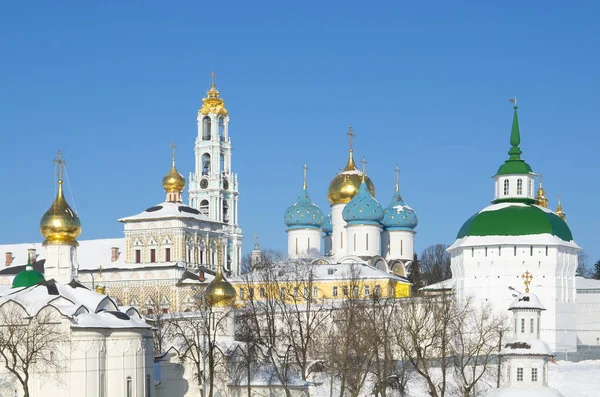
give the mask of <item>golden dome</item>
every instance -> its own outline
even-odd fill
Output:
[[[163,178],[162,183],[166,193],[181,193],[186,185],[185,178],[176,170],[174,159],[173,164],[171,169],[169,173]]]
[[[226,280],[219,265],[214,279],[209,284],[205,291],[204,295],[206,303],[210,306],[230,306],[234,304],[236,299],[236,292],[232,284]]]
[[[215,76],[214,71],[211,75],[212,79],[211,87],[207,92],[207,97],[202,99],[203,104],[200,110],[199,109],[199,114],[208,115],[206,114],[211,113],[223,116],[227,115],[228,113],[224,106],[224,100],[219,97],[220,92],[216,89],[215,82]]]
[[[547,208],[548,204],[548,199],[547,199],[545,191],[542,186],[542,177],[540,174],[540,180],[539,187],[537,191],[537,196],[535,197],[536,201],[536,205],[540,206],[541,207]]]
[[[102,295],[106,295],[106,290],[105,286],[101,283],[98,283],[95,288],[95,291],[100,294]]]
[[[556,213],[561,219],[566,220],[566,215],[563,210],[560,199],[560,195],[558,198],[558,203],[556,211]]]
[[[358,170],[353,159],[353,150],[351,149],[349,154],[349,158],[345,169],[334,178],[331,182],[328,189],[328,200],[331,205],[348,203],[357,193],[363,179],[363,173]],[[365,176],[365,180],[368,189],[373,196],[375,196],[375,189],[371,179],[367,176]]]
[[[66,243],[77,244],[76,239],[81,233],[81,224],[77,215],[73,211],[66,201],[63,194],[63,181],[59,179],[58,184],[58,192],[56,198],[48,211],[43,216],[40,222],[40,229],[41,233],[45,239],[45,243],[61,244]]]

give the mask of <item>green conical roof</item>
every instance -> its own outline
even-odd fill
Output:
[[[23,287],[26,288],[37,284],[45,280],[44,275],[41,273],[33,269],[33,267],[28,263],[25,270],[20,272],[13,280],[12,284],[12,288],[19,288]]]
[[[531,167],[520,157],[522,152],[519,146],[520,144],[520,134],[517,110],[518,108],[515,104],[514,109],[514,113],[510,139],[511,147],[508,153],[510,158],[504,162],[504,164],[500,166],[495,176],[501,175],[522,174],[528,174],[533,172]]]

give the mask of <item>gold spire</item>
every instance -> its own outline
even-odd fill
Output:
[[[207,97],[202,99],[203,104],[201,108],[198,113],[203,115],[207,115],[210,113],[215,114],[221,116],[226,116],[228,113],[224,106],[224,100],[219,97],[220,93],[216,88],[215,83],[216,73],[215,75],[214,70],[211,74],[211,86],[207,93]]]
[[[366,172],[366,168],[367,162],[365,157],[363,156],[360,162],[361,162],[362,166],[362,182],[366,181],[365,180]]]
[[[521,275],[525,286],[525,293],[529,294],[529,287],[533,278],[532,274],[528,271],[527,271]]]
[[[396,165],[394,169],[395,173],[395,191],[398,192],[399,192],[399,173],[400,171],[398,165]]]
[[[374,198],[375,195],[375,189],[371,179],[358,169],[353,158],[353,139],[355,135],[351,126],[346,134],[349,138],[350,147],[348,160],[346,165],[342,172],[338,173],[330,183],[327,196],[331,205],[348,203],[357,193],[364,176],[364,179],[368,189]]]
[[[306,162],[303,167],[303,190],[306,190],[307,188],[307,172],[308,168]]]
[[[205,291],[204,296],[206,304],[210,306],[230,306],[234,304],[236,299],[236,292],[233,286],[224,276],[222,270],[222,256],[220,253],[217,268],[217,272],[214,279],[210,282]],[[224,244],[222,242],[219,247],[221,254],[221,250]]]
[[[546,196],[545,190],[543,188],[543,183],[542,179],[544,175],[540,174],[540,178],[539,187],[537,191],[537,196],[535,197],[537,205],[542,207],[547,208],[548,204],[548,200]]]
[[[563,211],[561,203],[560,194],[558,197],[558,202],[557,206],[556,213],[561,219],[566,220],[566,215]]]
[[[96,292],[100,294],[105,295],[106,290],[105,286],[102,281],[103,279],[102,273],[103,267],[100,265],[98,269],[99,271],[99,280],[95,287]]]
[[[62,176],[63,168],[66,162],[62,157],[61,151],[59,149],[57,158],[52,161],[56,164],[57,170],[58,190],[57,195],[53,203],[43,216],[40,222],[40,229],[41,233],[45,239],[44,244],[62,244],[77,245],[76,239],[81,233],[81,224],[77,215],[71,208],[64,197]]]
[[[174,140],[170,146],[172,150],[172,167],[169,173],[163,178],[162,183],[164,189],[167,194],[167,201],[181,201],[181,194],[185,186],[185,179],[177,170],[175,164],[175,151],[176,147]]]

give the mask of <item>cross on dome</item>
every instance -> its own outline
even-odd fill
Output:
[[[307,186],[307,172],[308,168],[306,162],[303,166],[303,190],[306,190]]]
[[[366,173],[366,168],[367,162],[365,157],[363,156],[361,160],[360,161],[362,165],[363,181],[364,181]]]
[[[517,107],[517,98],[516,96],[513,98],[509,99],[509,102],[514,104],[515,107]]]
[[[64,165],[66,165],[67,161],[63,159],[61,150],[58,150],[57,157],[52,161],[56,164],[57,170],[57,177],[59,181],[62,181],[62,174]]]
[[[529,293],[529,287],[533,278],[532,274],[528,271],[527,271],[521,275],[525,286],[525,292],[528,293]]]
[[[211,74],[211,84],[214,85],[215,83],[216,75],[214,71],[212,71]]]
[[[399,190],[399,173],[400,171],[398,165],[396,165],[394,169],[395,173],[395,191],[398,192]]]
[[[173,140],[170,146],[170,147],[172,150],[172,158],[173,166],[175,163],[175,150],[177,147],[174,140]]]
[[[350,125],[348,130],[347,134],[349,138],[349,142],[350,150],[354,149],[353,148],[353,139],[356,135],[353,133],[353,129],[352,125]]]

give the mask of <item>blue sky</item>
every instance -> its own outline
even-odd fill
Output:
[[[300,193],[303,162],[309,165],[309,192],[316,203],[327,212],[326,190],[330,181],[345,164],[348,145],[345,133],[350,123],[354,126],[356,159],[365,156],[380,201],[386,206],[392,196],[395,164],[400,165],[402,196],[418,213],[417,251],[436,243],[451,243],[463,222],[493,198],[492,176],[507,156],[512,113],[509,98],[518,96],[523,156],[543,178],[553,209],[559,193],[575,238],[593,260],[600,258],[598,239],[598,143],[600,95],[600,27],[597,23],[600,7],[598,2],[347,2],[275,2],[123,1],[49,2],[6,2],[0,14],[0,122],[1,142],[0,171],[3,182],[0,243],[39,241],[38,222],[54,197],[53,159],[59,147],[64,152],[74,203],[85,227],[81,239],[123,236],[118,218],[135,214],[165,199],[160,180],[169,169],[171,140],[178,142],[178,168],[186,176],[193,166],[193,144],[196,133],[196,116],[213,70],[231,116],[230,131],[234,148],[233,167],[240,179],[240,221],[246,236],[245,251],[251,248],[252,234],[259,234],[263,247],[285,249],[286,240],[283,213]]]

